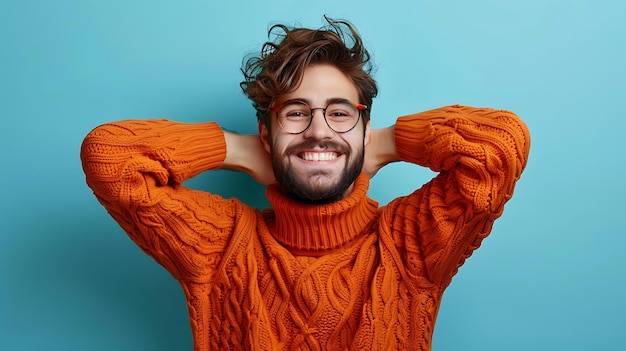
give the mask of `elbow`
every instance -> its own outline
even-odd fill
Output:
[[[475,210],[481,212],[485,211],[499,216],[502,212],[506,202],[512,198],[515,186],[527,164],[530,150],[530,134],[527,126],[517,115],[508,111],[493,111],[495,118],[489,122],[483,124],[482,151],[480,156],[464,162],[463,172],[465,183],[464,189],[468,191],[468,196],[472,199]]]
[[[81,146],[80,155],[83,170],[88,185],[100,201],[125,207],[139,203],[146,204],[158,201],[158,196],[153,196],[158,192],[149,190],[157,186],[170,184],[170,172],[162,165],[162,161],[155,159],[150,155],[151,149],[150,141],[141,133],[148,129],[143,122],[128,121],[105,124],[95,128],[85,137]]]
[[[498,160],[487,166],[490,170],[492,188],[490,196],[490,205],[491,211],[499,215],[502,211],[505,203],[512,198],[515,186],[527,165],[530,149],[530,135],[527,125],[516,115],[510,112],[501,130],[503,134],[499,139],[496,155],[492,160]]]
[[[520,117],[513,113],[507,111],[503,117],[503,129],[504,137],[501,138],[502,142],[502,148],[506,150],[505,155],[509,158],[505,161],[513,167],[518,178],[527,165],[530,149],[530,133],[527,126]]]
[[[108,132],[107,131],[107,125],[101,125],[89,132],[83,140],[80,150],[80,158],[83,170],[86,176],[88,181],[93,178],[97,178],[100,172],[96,164],[100,164],[104,160],[113,158],[106,146],[106,141]]]
[[[86,182],[100,201],[113,199],[116,195],[117,184],[121,178],[119,162],[122,158],[118,151],[122,148],[114,147],[116,137],[112,130],[115,127],[109,124],[105,124],[97,127],[90,131],[83,140],[80,149],[80,159]]]

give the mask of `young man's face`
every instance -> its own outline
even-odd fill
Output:
[[[357,90],[352,81],[334,66],[321,64],[311,66],[305,70],[301,84],[298,89],[279,98],[275,105],[279,105],[288,100],[303,100],[314,110],[311,123],[305,131],[299,134],[289,134],[279,126],[276,112],[272,112],[270,133],[265,126],[260,125],[260,134],[267,151],[271,153],[275,176],[286,195],[297,200],[310,203],[326,203],[340,200],[350,193],[354,181],[362,169],[365,145],[369,142],[369,121],[365,127],[361,117],[355,127],[348,132],[340,133],[333,131],[325,121],[322,108],[326,108],[329,102],[339,98],[359,104]]]

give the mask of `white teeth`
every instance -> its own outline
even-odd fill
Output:
[[[303,159],[309,161],[328,161],[333,160],[337,158],[337,154],[333,152],[305,152],[301,155]]]

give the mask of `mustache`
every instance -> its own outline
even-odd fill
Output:
[[[290,146],[286,149],[286,153],[289,154],[296,153],[300,151],[308,150],[316,148],[323,149],[327,149],[336,150],[344,154],[350,154],[350,148],[346,145],[340,144],[330,140],[324,141],[309,140],[298,144]]]

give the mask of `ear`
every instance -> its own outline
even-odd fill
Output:
[[[364,146],[366,146],[369,144],[371,137],[371,132],[370,121],[369,119],[365,126],[364,137]]]
[[[267,153],[271,154],[271,146],[270,148],[271,142],[270,138],[271,140],[270,134],[266,126],[260,121],[259,120],[258,125],[259,136],[263,145],[263,146]]]

